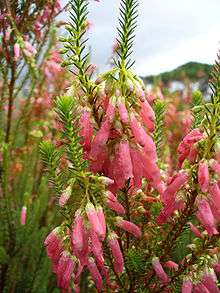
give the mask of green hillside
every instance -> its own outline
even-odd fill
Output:
[[[160,80],[166,84],[172,81],[182,81],[187,79],[191,81],[196,81],[202,78],[203,78],[208,80],[210,69],[213,67],[211,66],[212,65],[195,62],[189,62],[185,64],[180,66],[173,70],[159,74],[160,75],[152,75],[144,77],[143,76],[143,80],[147,83],[153,83],[155,79],[156,80]]]

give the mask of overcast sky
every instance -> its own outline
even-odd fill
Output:
[[[136,32],[135,47],[135,54],[136,64],[134,68],[139,75],[153,74],[172,69],[188,61],[197,61],[209,63],[213,63],[218,49],[220,46],[220,0],[140,0],[139,10],[138,27]],[[93,24],[90,34],[90,43],[92,47],[92,62],[96,63],[101,69],[106,68],[106,64],[111,52],[112,45],[116,36],[116,28],[118,14],[119,0],[100,0],[100,4],[91,0],[89,18]]]

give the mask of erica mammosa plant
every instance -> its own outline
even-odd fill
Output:
[[[98,292],[182,292],[219,292],[215,271],[219,270],[218,260],[219,244],[218,230],[220,197],[218,182],[220,168],[218,138],[219,132],[219,61],[214,68],[211,85],[213,92],[211,101],[206,103],[196,95],[193,102],[194,128],[184,137],[178,147],[178,165],[171,176],[166,165],[157,154],[157,150],[161,151],[161,141],[165,104],[161,101],[149,102],[142,80],[130,70],[133,64],[131,58],[134,32],[136,25],[138,0],[121,0],[116,55],[114,59],[115,67],[92,80],[92,76],[95,66],[89,63],[89,54],[86,50],[86,32],[88,28],[88,0],[73,0],[71,6],[71,20],[67,28],[69,35],[63,38],[65,59],[63,65],[68,66],[73,74],[73,82],[66,94],[57,98],[55,105],[57,127],[58,131],[56,144],[46,141],[41,144],[41,153],[57,195],[63,222],[50,233],[44,241],[48,256],[52,261],[52,270],[57,276],[57,286],[63,290],[92,292],[94,285]]]

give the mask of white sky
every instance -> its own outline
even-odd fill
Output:
[[[166,70],[170,70],[188,61],[197,61],[209,63],[213,63],[217,52],[220,47],[220,0],[139,0],[139,16],[134,49],[135,53],[136,64],[134,68],[139,75],[156,74]],[[89,18],[93,24],[90,34],[90,42],[92,49],[92,62],[96,63],[101,70],[107,68],[106,64],[111,52],[112,45],[116,36],[116,27],[118,14],[119,0],[100,0],[100,4],[91,0]]]

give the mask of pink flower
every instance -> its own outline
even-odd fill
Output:
[[[204,238],[203,234],[199,231],[199,229],[190,222],[189,221],[189,225],[191,230],[195,235],[197,237],[203,239]]]
[[[21,210],[20,217],[20,221],[21,225],[25,225],[26,224],[26,220],[27,208],[26,206],[23,206]]]
[[[106,222],[104,212],[103,213],[103,208],[100,206],[98,206],[96,210],[97,210],[97,214],[100,224],[101,224],[102,232],[100,236],[101,240],[103,241],[105,239],[106,233]]]
[[[130,179],[128,178],[133,178],[133,172],[132,161],[131,161],[129,145],[128,141],[126,140],[127,141],[122,141],[119,143],[119,147],[118,152],[119,158],[122,168],[121,172],[123,172],[124,178],[126,180]]]
[[[174,197],[175,193],[185,184],[187,183],[189,176],[186,172],[180,172],[173,177],[171,182],[161,196],[162,201],[165,203],[170,200],[170,198]]]
[[[147,100],[143,100],[145,101],[141,102],[141,110],[140,114],[147,127],[150,130],[148,131],[152,131],[154,130],[154,126],[155,114],[153,110],[149,104]]]
[[[71,186],[68,186],[63,192],[60,197],[59,200],[59,205],[62,207],[66,204],[71,195],[72,190]]]
[[[117,217],[117,219],[116,226],[123,229],[124,230],[134,235],[134,236],[139,238],[141,235],[141,231],[139,227],[133,223],[130,222],[122,219],[121,217]]]
[[[142,146],[146,146],[145,145],[147,141],[147,135],[145,131],[141,125],[140,125],[134,115],[133,117],[132,115],[131,119],[130,126],[136,142]]]
[[[79,209],[76,213],[76,215],[72,232],[72,238],[71,236],[72,243],[74,250],[78,251],[82,251],[84,249],[85,245],[85,228],[83,223],[83,219],[81,215],[81,211]]]
[[[102,153],[104,147],[105,147],[109,137],[110,131],[110,127],[111,125],[109,119],[107,119],[102,123],[101,127],[97,133],[91,145],[91,150],[90,154],[91,160],[97,160],[100,158],[98,158],[101,152]]]
[[[216,160],[212,159],[209,161],[211,167],[216,174],[220,177],[220,165]]]
[[[105,232],[98,216],[98,215],[97,211],[92,203],[87,203],[86,208],[86,213],[89,221],[93,229],[101,238],[105,238]]]
[[[212,212],[216,221],[219,222],[220,222],[220,190],[218,185],[216,182],[212,184],[211,185],[209,189],[210,197],[210,201],[209,201]]]
[[[184,293],[191,293],[192,291],[193,285],[191,281],[192,280],[184,280],[182,284],[182,287],[181,292]]]
[[[56,275],[57,273],[57,286],[62,289],[68,290],[70,285],[70,281],[74,270],[76,266],[76,263],[71,256],[70,256],[68,252],[64,251],[61,256],[58,263],[57,270]]]
[[[90,115],[88,111],[84,111],[80,118],[80,124],[81,128],[79,134],[81,138],[82,136],[82,142],[81,142],[83,146],[85,152],[86,151],[90,151],[91,144],[93,132],[93,124],[92,126]]]
[[[202,192],[206,192],[208,191],[209,183],[209,173],[207,161],[200,161],[198,171],[198,182]]]
[[[63,251],[62,244],[60,236],[60,227],[57,227],[47,236],[44,242],[45,247],[46,245],[47,253],[48,257],[49,257],[52,259],[53,263],[53,271],[56,271],[56,267],[62,251]]]
[[[211,209],[208,202],[205,199],[201,198],[198,201],[197,206],[198,204],[198,210],[196,214],[197,217],[201,223],[207,231],[210,236],[215,235],[213,234],[218,234],[218,231],[217,231],[215,226],[214,217],[212,213]]]
[[[208,292],[215,293],[220,293],[220,291],[217,286],[216,281],[217,283],[217,278],[214,272],[214,270],[210,270],[210,271],[205,273],[203,276],[202,280],[202,284],[210,291]]]
[[[24,44],[24,52],[26,56],[31,57],[34,55],[36,55],[37,52],[35,48],[31,45],[29,41],[25,41]]]
[[[103,254],[102,245],[97,234],[96,233],[93,229],[91,229],[89,235],[89,236],[91,240],[91,246],[92,252],[94,256],[99,267],[103,267],[104,265],[104,261]]]
[[[179,266],[178,265],[178,264],[172,261],[168,261],[164,263],[164,266],[168,268],[173,269],[176,271],[178,271]]]
[[[108,118],[111,124],[112,123],[114,119],[115,115],[115,97],[114,97],[110,99],[109,102],[106,113],[107,120]]]
[[[157,257],[156,257],[154,258],[153,258],[152,262],[153,268],[158,278],[161,282],[162,283],[166,284],[169,283],[170,280],[168,276],[164,270]]]
[[[109,208],[111,209],[120,215],[121,215],[125,214],[125,210],[123,206],[118,202],[116,197],[109,191],[107,191],[107,202],[106,202]]]
[[[193,293],[212,293],[201,283],[198,284],[194,286],[193,287]]]
[[[123,256],[120,248],[119,243],[117,239],[118,238],[116,234],[115,233],[111,233],[108,238],[108,244],[110,248],[113,255],[114,261],[114,269],[116,273],[122,273],[124,264]]]
[[[118,107],[119,113],[121,120],[124,124],[127,124],[129,122],[129,118],[127,110],[125,104],[124,100],[121,98],[118,103]]]
[[[143,163],[141,155],[139,150],[138,149],[130,148],[130,152],[133,168],[134,182],[134,186],[140,188],[142,187],[142,178],[144,174],[143,173]]]
[[[87,266],[92,278],[95,283],[96,287],[99,293],[100,292],[101,292],[103,284],[102,279],[102,278],[98,269],[93,258],[89,258]]]
[[[20,55],[20,47],[18,43],[15,43],[14,48],[14,59],[17,60],[19,59]]]

